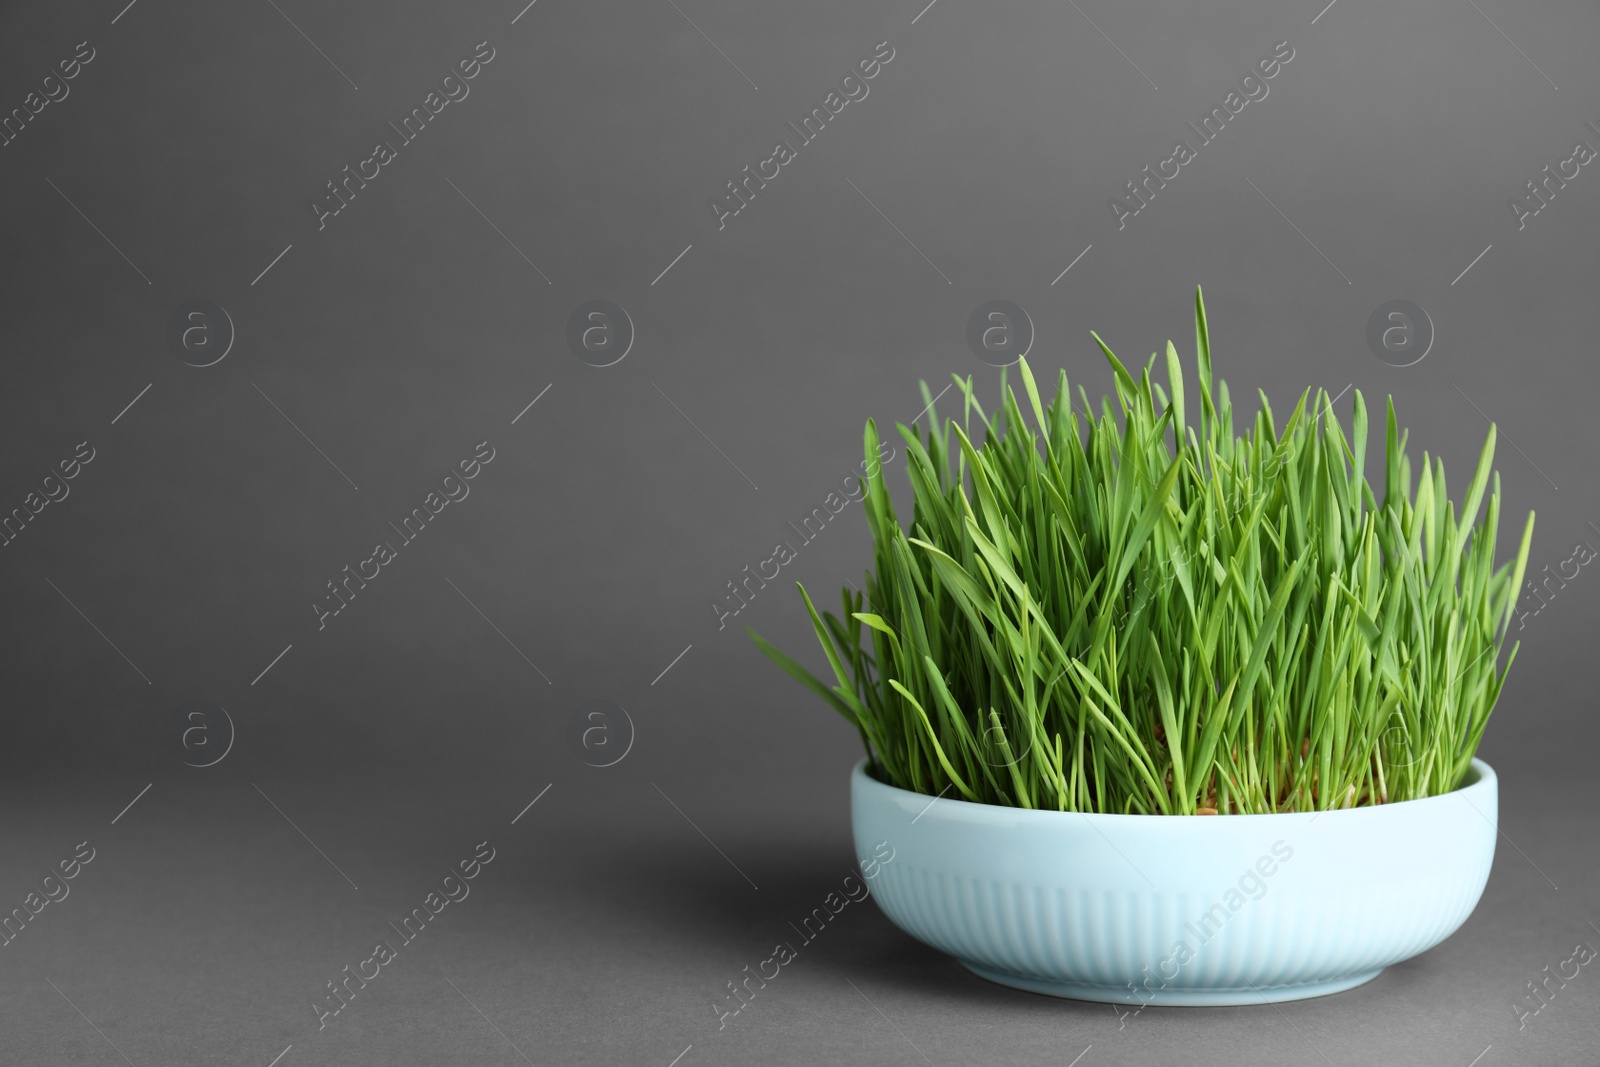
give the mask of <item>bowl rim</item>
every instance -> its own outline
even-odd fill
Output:
[[[852,802],[857,788],[865,786],[878,790],[895,800],[927,805],[921,811],[930,816],[935,805],[956,805],[954,812],[962,822],[1002,820],[1013,824],[1019,820],[1041,824],[1074,816],[1130,827],[1136,825],[1151,827],[1174,825],[1174,819],[1204,818],[1206,827],[1243,827],[1266,820],[1283,827],[1296,820],[1307,822],[1321,818],[1330,819],[1329,826],[1347,825],[1373,818],[1384,818],[1385,811],[1423,812],[1450,802],[1458,794],[1492,825],[1495,820],[1472,801],[1471,794],[1497,797],[1498,775],[1488,763],[1475,755],[1470,763],[1466,782],[1445,794],[1383,804],[1305,812],[1285,812],[1211,817],[1083,812],[1025,808],[968,801],[949,797],[933,797],[878,780],[867,770],[868,758],[858,758],[851,773]],[[1222,832],[1215,829],[1203,830],[1196,828],[1197,832]]]

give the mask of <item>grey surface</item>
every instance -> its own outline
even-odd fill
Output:
[[[1394,397],[1416,449],[1444,456],[1459,494],[1492,417],[1499,424],[1507,517],[1538,510],[1534,568],[1600,541],[1595,464],[1596,172],[1588,165],[1521,231],[1506,201],[1600,122],[1592,6],[1432,0],[1406,5],[1112,4],[588,4],[222,5],[115,0],[87,5],[14,4],[0,14],[0,107],[13,108],[86,38],[96,56],[1,154],[0,511],[16,506],[85,439],[95,459],[0,554],[5,726],[0,902],[11,908],[81,840],[97,857],[0,957],[0,1061],[35,1063],[238,1063],[351,1063],[523,1063],[598,1063],[783,1063],[1071,1063],[1261,1063],[1592,1063],[1600,987],[1588,967],[1519,1033],[1511,1005],[1580,941],[1598,944],[1592,640],[1600,602],[1587,569],[1526,625],[1520,658],[1480,753],[1501,772],[1503,838],[1485,900],[1459,934],[1356,992],[1280,1008],[1115,1011],[996,988],[899,933],[870,904],[853,907],[720,1034],[710,1004],[847,871],[850,731],[754,653],[744,623],[815,662],[788,577],[825,590],[860,577],[869,541],[854,507],[722,631],[709,604],[857,463],[862,420],[910,420],[922,406],[915,382],[971,373],[992,402],[999,376],[966,348],[967,316],[990,298],[1020,304],[1037,328],[1030,362],[1101,394],[1109,384],[1088,329],[1134,360],[1172,338],[1189,353],[1192,286],[1205,285],[1219,371],[1246,400],[1259,385],[1282,414],[1307,384]],[[483,839],[498,856],[422,938],[320,1034],[311,1000]],[[1105,204],[1282,40],[1295,59],[1122,230]],[[895,59],[723,230],[705,205],[885,39]],[[310,604],[484,439],[495,460],[323,630]],[[310,201],[485,39],[496,57],[320,232]],[[167,348],[168,313],[197,297],[225,307],[238,335],[226,359],[196,369]],[[567,351],[567,317],[594,298],[624,306],[638,335],[625,360],[599,369]],[[1424,307],[1438,334],[1425,360],[1394,368],[1366,347],[1368,313],[1395,298]],[[637,734],[621,763],[587,767],[566,741],[573,711],[598,698],[625,707]],[[214,767],[174,744],[174,716],[195,701],[228,709],[235,744]]]

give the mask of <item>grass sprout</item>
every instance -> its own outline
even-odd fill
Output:
[[[1415,472],[1389,400],[1378,485],[1368,483],[1368,411],[1360,390],[1352,398],[1348,437],[1325,391],[1304,392],[1280,429],[1264,392],[1254,421],[1238,436],[1226,383],[1213,381],[1205,305],[1196,290],[1197,375],[1186,382],[1176,349],[1167,342],[1164,385],[1151,378],[1158,356],[1131,372],[1095,334],[1114,378],[1115,396],[1076,411],[1064,370],[1047,405],[1025,360],[1017,365],[1024,400],[1001,377],[1001,409],[989,415],[959,375],[961,417],[900,426],[914,502],[909,527],[902,528],[875,462],[864,507],[875,544],[864,590],[843,589],[840,614],[818,610],[802,585],[799,592],[836,682],[831,687],[750,629],[761,650],[858,729],[877,778],[915,792],[1025,808],[1133,814],[1229,814],[1325,810],[1409,800],[1449,792],[1462,782],[1518,649],[1499,662],[1528,558],[1534,518],[1530,512],[1514,560],[1495,566],[1501,497],[1492,424],[1459,512],[1447,494],[1443,462],[1426,454]],[[868,460],[878,456],[879,432],[869,419],[863,441]]]

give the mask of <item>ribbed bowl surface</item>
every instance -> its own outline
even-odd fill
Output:
[[[1450,794],[1402,803],[1317,813],[1211,817],[1129,816],[1027,810],[930,797],[880,783],[858,763],[851,779],[855,846],[880,907],[897,926],[991,979],[1038,992],[1099,1001],[1165,1004],[1257,1003],[1334,993],[1372,978],[1384,967],[1428,950],[1459,928],[1479,901],[1493,861],[1497,820],[1497,778],[1489,765],[1474,759],[1466,785]]]

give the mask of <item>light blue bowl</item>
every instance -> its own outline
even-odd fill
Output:
[[[880,908],[901,930],[955,957],[980,976],[1020,989],[1083,1000],[1160,1005],[1211,1005],[1293,1000],[1338,992],[1372,980],[1383,968],[1434,947],[1462,925],[1482,895],[1494,856],[1498,781],[1492,768],[1475,758],[1464,787],[1446,795],[1378,806],[1312,813],[1181,817],[1040,811],[933,798],[878,782],[858,762],[852,777],[853,832],[864,871],[878,864],[870,883]]]

